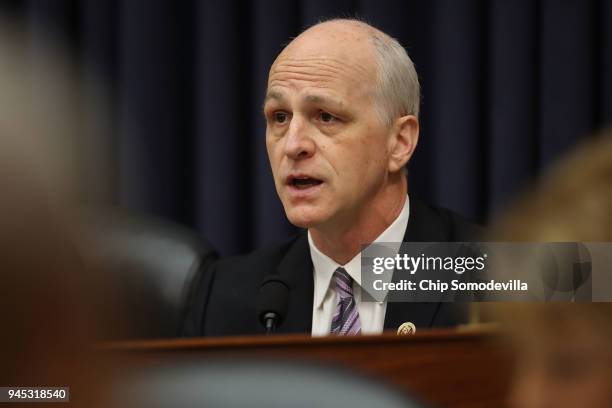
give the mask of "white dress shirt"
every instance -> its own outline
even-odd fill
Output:
[[[342,266],[353,279],[353,292],[360,316],[362,334],[379,334],[383,332],[387,301],[375,302],[361,302],[361,253],[358,254],[346,264],[340,265],[324,254],[315,246],[309,230],[308,237],[311,256],[313,262],[314,290],[312,321],[312,336],[324,336],[330,333],[331,322],[338,302],[338,295],[331,284],[332,276],[334,272],[338,267]],[[404,237],[409,217],[409,200],[407,196],[405,203],[400,213],[390,226],[376,238],[374,242],[392,242],[401,243]],[[373,297],[379,297],[382,293],[377,292]]]

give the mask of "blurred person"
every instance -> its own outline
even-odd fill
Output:
[[[612,303],[563,303],[557,302],[537,304],[530,303],[501,306],[500,316],[511,332],[516,361],[509,399],[512,407],[530,408],[567,407],[601,408],[612,406]]]
[[[302,33],[283,49],[270,68],[263,111],[266,121],[266,146],[277,192],[290,223],[306,230],[296,239],[283,245],[211,263],[202,269],[183,334],[189,336],[233,335],[263,333],[256,314],[257,294],[263,279],[270,275],[282,277],[290,286],[288,310],[279,331],[310,333],[314,335],[341,334],[377,334],[388,328],[394,329],[407,320],[422,327],[455,325],[465,319],[456,304],[430,303],[362,302],[360,296],[361,261],[360,252],[363,244],[375,242],[467,241],[473,232],[472,226],[458,215],[446,210],[432,207],[409,195],[405,169],[417,145],[419,134],[419,84],[414,65],[400,44],[388,35],[365,23],[354,20],[338,19],[317,24]]]
[[[64,207],[64,203],[50,196],[45,189],[54,187],[31,171],[30,164],[20,153],[10,149],[3,142],[0,146],[2,167],[0,174],[0,190],[2,194],[0,205],[0,259],[1,271],[0,319],[2,326],[0,340],[0,386],[27,387],[70,387],[71,402],[74,406],[87,407],[98,406],[109,378],[108,362],[92,350],[93,345],[106,330],[101,311],[93,300],[97,294],[101,295],[100,279],[94,279],[84,267],[75,243],[73,213]],[[36,148],[45,146],[37,143]]]
[[[612,406],[612,303],[527,303],[490,305],[485,309],[496,318],[500,318],[509,333],[517,352],[516,370],[510,399],[512,406],[524,408],[575,407],[595,408]],[[549,171],[531,192],[519,200],[494,228],[497,238],[508,241],[548,242],[593,241],[612,241],[612,132],[608,131],[600,136],[583,144]]]
[[[0,320],[2,324],[0,339],[0,386],[23,387],[70,387],[71,406],[86,407],[105,406],[104,399],[115,363],[93,350],[94,343],[111,332],[119,320],[109,282],[85,267],[78,247],[83,245],[78,234],[79,224],[77,206],[79,194],[76,149],[78,114],[74,109],[75,83],[69,80],[69,59],[60,48],[49,44],[48,53],[37,68],[46,75],[38,80],[47,83],[43,89],[34,81],[25,36],[15,28],[17,23],[0,17],[0,159],[0,269]]]
[[[534,189],[526,194],[512,206],[510,211],[497,222],[497,229],[501,235],[509,240],[518,241],[546,241],[550,242],[571,241],[612,241],[612,131],[608,130],[591,140],[583,143],[544,174]]]

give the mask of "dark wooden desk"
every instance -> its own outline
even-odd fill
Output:
[[[495,332],[489,331],[467,331],[433,330],[420,332],[412,336],[398,336],[394,333],[387,333],[381,336],[335,337],[314,338],[300,335],[260,337],[256,336],[137,341],[120,342],[105,344],[102,348],[113,353],[125,354],[139,364],[149,364],[182,356],[205,359],[216,357],[243,358],[268,356],[285,359],[315,361],[344,365],[356,371],[384,380],[426,401],[442,407],[503,407],[509,376],[509,359]]]

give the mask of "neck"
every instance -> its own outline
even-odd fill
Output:
[[[363,244],[371,243],[397,219],[405,203],[407,192],[405,175],[401,174],[396,181],[389,181],[377,195],[348,219],[331,225],[313,227],[309,229],[314,243],[319,250],[340,265],[345,265],[359,253]]]

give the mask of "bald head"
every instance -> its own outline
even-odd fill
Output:
[[[351,60],[359,60],[364,64],[375,64],[375,50],[370,39],[374,35],[377,30],[367,24],[354,20],[331,20],[314,25],[303,32],[286,46],[279,56],[279,58],[298,53],[304,56],[311,54],[325,54],[345,56]]]
[[[340,62],[344,66],[342,70],[348,73],[353,80],[352,86],[359,86],[363,87],[367,85],[375,103],[374,108],[382,122],[389,125],[397,118],[406,115],[413,115],[418,117],[420,101],[420,87],[414,66],[403,47],[394,39],[385,33],[366,23],[357,20],[345,19],[335,19],[319,23],[307,29],[286,46],[279,55],[271,68],[271,72],[278,63],[297,58],[314,58],[321,57]]]

